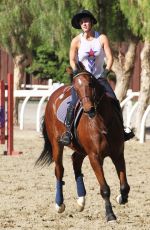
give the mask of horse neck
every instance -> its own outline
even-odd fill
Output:
[[[105,123],[109,123],[112,118],[113,114],[112,107],[112,99],[107,96],[102,87],[98,85],[98,86],[95,87],[95,99],[96,107],[98,112],[102,117],[104,119]]]
[[[83,149],[86,154],[90,151],[92,153],[96,151],[96,152],[100,152],[100,149],[102,145],[102,143],[104,143],[104,145],[107,145],[104,142],[105,140],[106,142],[105,137],[103,134],[104,132],[106,133],[107,131],[101,118],[99,114],[95,114],[97,115],[91,119],[89,117],[87,114],[83,113],[77,128],[78,137],[81,145]],[[81,153],[81,150],[80,151]]]
[[[99,84],[100,83],[95,82],[94,87],[94,92],[95,102],[97,105],[98,107],[100,103],[101,105],[101,101],[105,99],[104,98],[106,97],[106,95],[103,89]]]

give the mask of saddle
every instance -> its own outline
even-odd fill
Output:
[[[74,113],[74,117],[72,126],[71,130],[72,128],[72,134],[76,140],[78,140],[77,133],[77,127],[81,116],[83,112],[83,110],[80,100],[78,100],[75,107]],[[66,97],[60,104],[57,110],[57,119],[64,124],[65,124],[65,120],[67,112],[67,109],[69,105],[71,100],[71,96],[70,95]]]

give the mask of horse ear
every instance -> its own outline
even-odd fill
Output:
[[[69,75],[73,75],[73,71],[71,67],[70,66],[66,68],[66,70]]]
[[[70,77],[71,82],[72,82],[73,76],[73,71],[71,67],[70,66],[66,68],[66,70]]]

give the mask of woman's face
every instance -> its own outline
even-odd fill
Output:
[[[80,21],[80,24],[81,28],[83,31],[84,32],[89,32],[92,28],[92,23],[90,18],[88,17],[84,17],[86,18],[82,18]]]

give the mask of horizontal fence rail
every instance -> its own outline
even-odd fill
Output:
[[[40,127],[41,115],[42,107],[44,103],[56,89],[65,84],[61,83],[54,83],[49,85],[47,85],[42,89],[41,90],[42,86],[36,85],[27,85],[28,90],[23,89],[14,91],[14,96],[23,99],[23,102],[21,106],[20,113],[20,118],[19,122],[20,126],[20,129],[23,130],[24,126],[24,117],[25,111],[27,104],[30,100],[34,98],[38,99],[38,103],[36,111],[36,117],[35,121],[36,125],[36,131],[40,133]],[[126,122],[126,126],[132,128],[132,123],[134,119],[135,122],[134,115],[135,115],[138,104],[138,102],[139,92],[132,92],[132,90],[128,90],[127,97],[120,103],[123,110],[123,111],[126,110],[126,114],[125,118]],[[144,143],[145,139],[145,130],[146,120],[148,116],[150,113],[150,106],[148,106],[143,116],[141,124],[140,141],[140,143]],[[5,97],[7,97],[7,90],[5,90]]]
[[[127,96],[120,104],[122,109],[126,108],[124,107],[129,107],[129,108],[126,114],[126,126],[132,128],[132,120],[136,121],[134,120],[136,119],[132,119],[136,116],[135,115],[138,104],[138,99],[137,100],[136,102],[132,103],[132,99],[136,97],[139,98],[140,92],[133,92],[132,90],[128,90],[127,95]],[[140,143],[144,143],[145,139],[145,134],[146,136],[145,131],[146,121],[148,117],[148,116],[150,113],[150,106],[149,104],[143,115],[141,123],[140,132],[140,136],[139,141]]]
[[[17,97],[21,99],[23,98],[24,99],[20,110],[20,118],[19,122],[20,128],[22,131],[24,127],[24,117],[25,111],[27,104],[28,103],[30,99],[36,98],[36,99],[38,98],[39,103],[38,105],[36,119],[36,128],[37,132],[40,132],[40,127],[41,113],[41,109],[43,104],[46,99],[46,98],[50,97],[50,96],[55,90],[64,85],[63,83],[55,83],[50,86],[48,86],[48,89],[39,89],[36,87],[30,90],[15,90],[14,93],[14,97]],[[5,92],[5,97],[7,97],[7,89]]]

